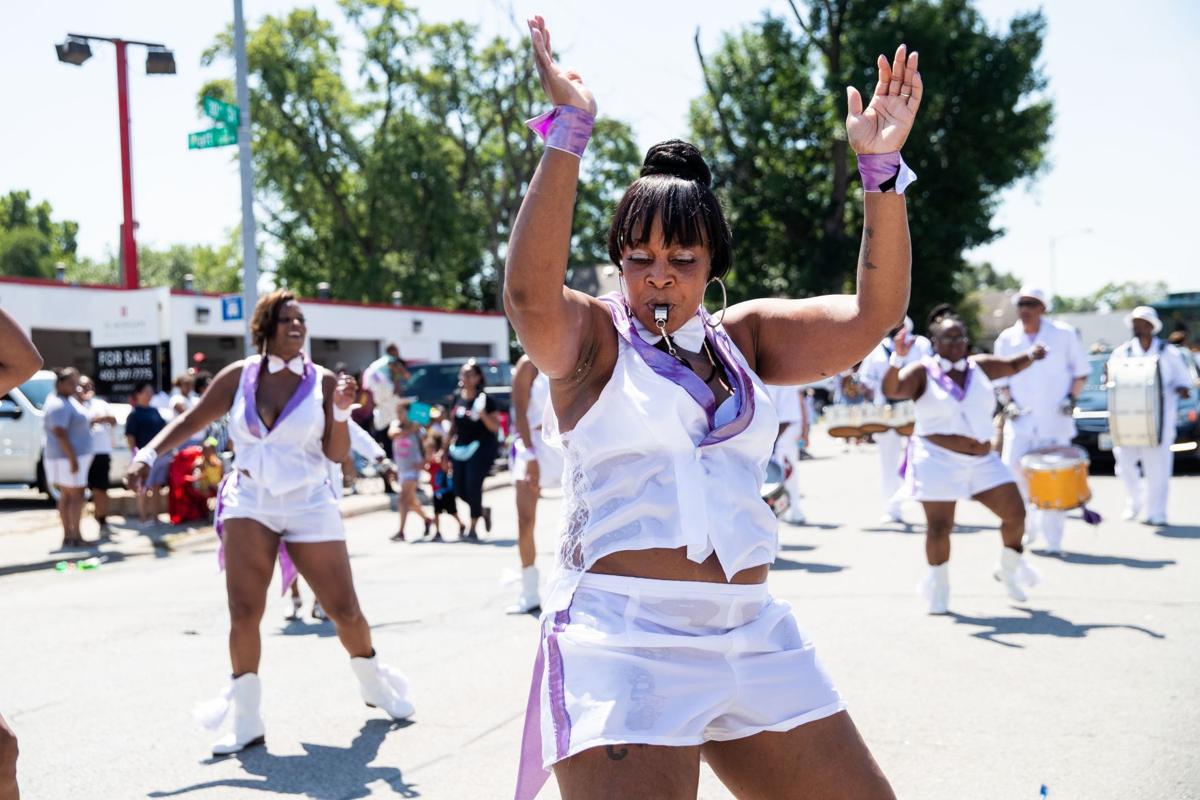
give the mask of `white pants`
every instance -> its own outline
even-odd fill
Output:
[[[1066,511],[1039,509],[1029,502],[1029,494],[1028,483],[1020,464],[1020,458],[1032,450],[1044,447],[1063,446],[1071,444],[1069,438],[1058,437],[1052,438],[1040,438],[1015,432],[1012,423],[1006,423],[1004,431],[1004,444],[1001,458],[1013,475],[1027,507],[1026,524],[1028,539],[1031,543],[1036,540],[1039,532],[1050,550],[1061,550],[1066,516]]]
[[[903,452],[909,440],[892,430],[873,435],[878,449],[880,460],[880,469],[881,489],[885,514],[892,516],[899,516],[903,499],[897,496],[902,484],[899,470]]]
[[[1168,442],[1154,447],[1115,447],[1113,451],[1116,462],[1116,471],[1124,483],[1128,496],[1128,507],[1135,517],[1144,511],[1144,519],[1153,522],[1164,522],[1166,518],[1169,482],[1173,466],[1173,455]]]

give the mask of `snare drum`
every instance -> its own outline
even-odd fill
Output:
[[[1079,507],[1092,498],[1087,482],[1089,460],[1086,452],[1080,448],[1069,445],[1037,449],[1029,452],[1020,459],[1020,464],[1028,483],[1030,501],[1040,509],[1055,510],[1067,510]]]
[[[881,433],[890,429],[891,425],[889,424],[890,410],[887,406],[878,406],[871,404],[860,406],[862,410],[860,427],[863,434]]]
[[[1107,387],[1109,426],[1114,445],[1127,447],[1156,446],[1162,441],[1162,414],[1163,394],[1157,356],[1110,358],[1107,367],[1108,380]]]
[[[837,438],[856,438],[864,435],[862,428],[862,406],[852,406],[840,404],[827,405],[823,412],[823,418],[826,424],[828,435]]]
[[[900,436],[909,436],[913,434],[916,420],[915,403],[909,400],[893,403],[890,407],[891,412],[890,425]]]

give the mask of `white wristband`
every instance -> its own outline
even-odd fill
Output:
[[[889,356],[888,362],[890,366],[899,369],[903,368],[905,366],[903,358],[896,353],[892,352]]]
[[[351,417],[354,406],[344,408],[340,408],[335,405],[333,408],[333,420],[336,422],[347,422]]]
[[[153,448],[149,447],[145,447],[139,449],[133,459],[134,463],[144,464],[148,466],[153,466],[158,456],[157,451]]]

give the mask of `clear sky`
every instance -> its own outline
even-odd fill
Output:
[[[1056,292],[1081,295],[1113,280],[1164,280],[1174,290],[1200,290],[1197,247],[1178,241],[1193,226],[1200,170],[1194,139],[1200,128],[1200,105],[1193,75],[1195,46],[1200,43],[1200,4],[1186,0],[1143,0],[1118,13],[1097,10],[1113,5],[1056,0],[1046,4],[1050,30],[1043,59],[1057,113],[1048,171],[1032,183],[1006,192],[997,219],[1007,234],[971,255],[1028,280],[1049,285],[1050,243],[1057,236]],[[58,63],[51,47],[69,31],[165,42],[176,53],[178,76],[146,76],[143,50],[130,50],[136,218],[141,243],[218,242],[240,218],[235,148],[188,152],[185,134],[208,126],[193,109],[198,86],[226,68],[201,69],[199,55],[232,16],[232,0],[58,0],[52,3],[7,3],[5,46],[0,50],[5,122],[0,128],[0,192],[22,187],[51,202],[58,217],[79,221],[81,253],[98,258],[116,250],[121,213],[113,47],[99,44],[83,68]],[[514,1],[516,18],[541,10],[546,15],[563,61],[578,69],[595,91],[602,112],[631,122],[642,146],[686,133],[686,111],[702,86],[691,37],[699,25],[706,50],[712,51],[722,33],[759,18],[765,9],[790,14],[784,0],[684,0]],[[420,0],[415,3],[427,19],[469,19],[489,33],[513,31],[504,0]],[[1015,0],[980,0],[976,3],[993,26],[1036,3]],[[292,0],[244,0],[249,21],[302,4]],[[923,53],[922,68],[928,92],[936,91],[938,70],[951,69]],[[338,18],[334,0],[314,0],[327,17]],[[655,90],[639,91],[649,75]]]

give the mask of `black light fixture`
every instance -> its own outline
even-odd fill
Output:
[[[73,37],[68,37],[63,44],[55,44],[58,61],[79,66],[92,57],[92,52],[87,40]]]
[[[176,73],[176,67],[173,52],[163,47],[152,47],[147,50],[146,67],[146,72],[151,75],[158,74],[172,75]]]

